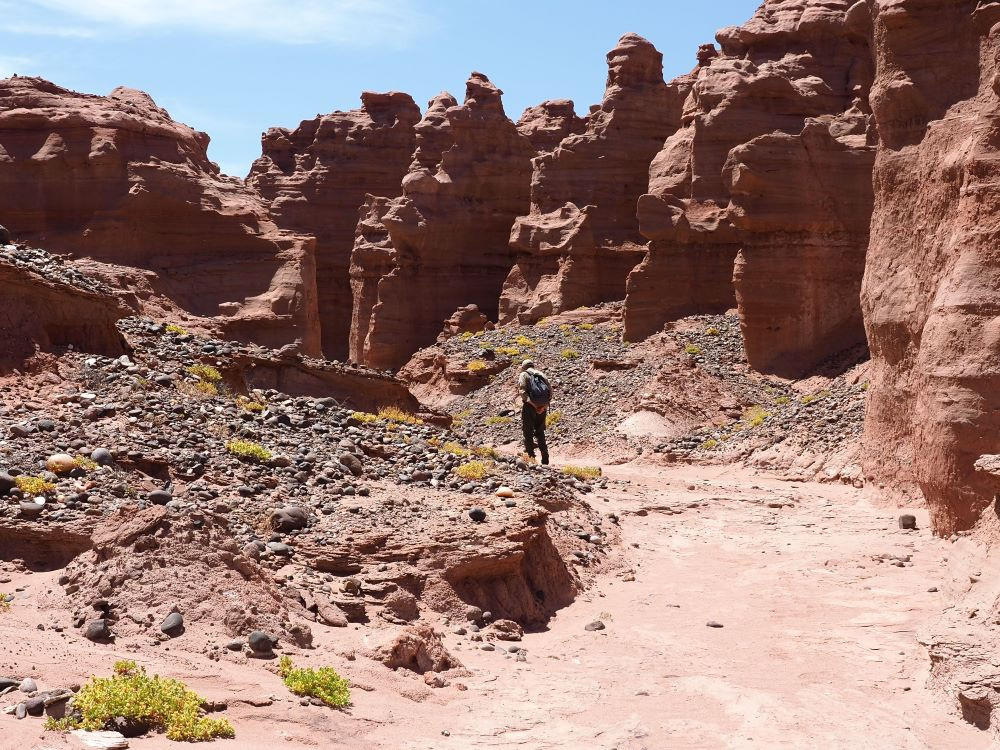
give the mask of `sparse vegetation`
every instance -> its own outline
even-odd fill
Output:
[[[594,324],[590,323],[581,323],[578,327],[580,330],[589,331],[593,329],[594,328]]]
[[[472,452],[477,456],[482,458],[495,459],[499,458],[499,453],[491,446],[484,446],[476,446]]]
[[[155,675],[151,677],[133,661],[117,661],[114,667],[114,675],[107,678],[92,677],[90,682],[83,686],[73,699],[73,704],[80,714],[80,718],[50,719],[46,724],[46,729],[61,730],[76,728],[93,731],[107,729],[113,720],[120,718],[133,725],[166,732],[167,739],[192,742],[235,737],[235,730],[226,719],[208,718],[202,715],[201,706],[204,700],[180,681]]]
[[[514,343],[518,346],[522,348],[529,348],[533,347],[537,345],[537,341],[534,340],[522,334],[514,338]]]
[[[553,411],[546,411],[546,428],[554,427],[558,424],[561,419],[562,415],[562,411],[557,410]]]
[[[590,480],[598,478],[602,475],[601,467],[591,466],[581,466],[567,465],[562,468],[562,472],[566,474],[582,480]]]
[[[482,335],[482,331],[475,332],[467,331],[461,334],[460,338],[463,342],[468,341],[475,337],[478,337]]]
[[[455,441],[449,441],[444,443],[441,449],[446,452],[450,453],[457,456],[464,457],[471,455],[471,451]]]
[[[690,343],[685,346],[685,351],[688,355],[693,356],[699,355],[702,351],[701,347]]]
[[[293,667],[290,657],[284,655],[279,658],[279,674],[290,691],[297,695],[317,698],[327,705],[338,708],[350,705],[349,682],[330,667],[310,668]]]
[[[363,423],[372,423],[378,421],[379,417],[377,415],[367,412],[359,412],[355,411],[351,415],[354,419]]]
[[[717,336],[720,335],[720,330],[712,325],[705,330],[705,334],[713,336]]]
[[[576,359],[580,357],[580,353],[576,349],[570,348],[566,348],[561,351],[561,356],[565,359]]]
[[[236,398],[237,406],[241,409],[256,413],[262,412],[266,408],[266,404],[257,401],[241,395]]]
[[[468,480],[481,480],[494,473],[495,466],[491,461],[477,460],[464,463],[453,471],[458,477]]]
[[[755,428],[761,425],[771,414],[760,406],[754,405],[744,410],[743,419],[747,426],[751,428]]]
[[[419,425],[423,424],[423,420],[394,406],[381,407],[377,413],[378,418],[392,422],[404,424]]]
[[[508,424],[512,422],[512,418],[505,416],[490,416],[485,421],[486,426],[494,426]]]
[[[0,614],[1,614],[9,610],[11,606],[9,601],[7,599],[7,594],[3,592],[0,592]]]
[[[473,373],[480,372],[487,369],[487,363],[483,360],[479,359],[475,359],[470,361],[467,365],[468,371]]]
[[[99,465],[94,461],[88,457],[81,455],[76,455],[75,460],[77,467],[89,473],[98,469]]]
[[[212,366],[204,364],[197,364],[184,368],[186,372],[202,381],[210,383],[216,383],[222,381],[222,376],[218,369]]]
[[[779,405],[784,405],[790,403],[791,399],[787,396],[780,396],[775,399],[775,403]]]
[[[178,335],[186,335],[187,331],[179,325],[173,324],[168,324],[165,328],[166,332]]]
[[[228,452],[238,457],[262,462],[270,460],[273,454],[266,448],[255,442],[242,439],[234,439],[226,443],[225,447]]]
[[[53,491],[57,488],[55,484],[39,476],[34,476],[22,475],[15,477],[15,482],[17,486],[25,495],[36,496],[45,494]]]
[[[709,438],[702,443],[701,447],[706,450],[710,450],[716,447],[720,442],[714,438]]]
[[[521,350],[514,346],[503,346],[495,348],[495,351],[499,354],[509,357],[516,357],[521,354]]]
[[[458,412],[452,416],[452,425],[455,427],[459,427],[463,424],[466,419],[472,415],[473,411],[472,409],[465,409],[465,410]]]

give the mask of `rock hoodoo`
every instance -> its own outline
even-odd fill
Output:
[[[626,307],[626,337],[633,341],[655,332],[667,321],[686,314],[720,311],[738,302],[749,361],[758,370],[798,375],[832,354],[864,341],[858,298],[871,204],[870,176],[874,153],[867,100],[873,74],[866,32],[848,19],[849,2],[804,2],[800,0],[768,0],[746,25],[721,30],[717,36],[722,52],[703,46],[683,116],[683,127],[670,137],[651,164],[649,190],[637,203],[641,232],[652,241],[647,256],[629,277]]]
[[[507,278],[500,303],[500,322],[529,323],[563,310],[624,297],[626,276],[641,258],[645,239],[640,235],[635,215],[636,200],[647,190],[649,162],[680,124],[680,112],[688,87],[686,78],[666,85],[662,75],[662,56],[650,42],[635,34],[626,34],[608,55],[608,78],[603,102],[584,119],[585,130],[570,134],[551,151],[543,140],[534,139],[544,152],[533,161],[531,213],[518,217],[511,232],[511,246],[516,252],[516,263]],[[534,123],[573,104],[560,102],[558,111],[550,101],[522,116],[521,132],[529,132],[528,123]],[[539,128],[546,133],[559,128]]]
[[[327,358],[346,359],[353,306],[349,270],[359,208],[368,194],[394,194],[407,171],[415,145],[414,125],[420,120],[420,111],[409,95],[397,92],[383,93],[363,92],[361,109],[334,113],[302,122],[297,129],[271,128],[262,137],[262,156],[254,163],[247,181],[270,201],[270,212],[280,227],[316,237],[317,292],[323,353]]]
[[[223,176],[207,157],[208,136],[172,120],[146,93],[120,87],[106,97],[75,93],[35,77],[0,80],[0,220],[20,241],[105,262],[155,271],[154,288],[191,314],[218,318],[227,336],[277,346],[297,340],[306,352],[320,352],[312,239],[278,230],[260,199],[239,180]]]
[[[512,220],[528,208],[531,164],[534,148],[504,113],[500,90],[481,73],[473,73],[468,81],[465,102],[458,107],[448,95],[437,96],[417,129],[417,148],[409,171],[402,183],[403,194],[386,205],[373,200],[363,218],[352,264],[352,281],[364,291],[366,262],[389,263],[389,271],[378,280],[376,301],[370,310],[356,299],[352,327],[353,358],[371,366],[395,368],[403,364],[418,347],[432,343],[446,320],[460,305],[475,304],[490,318],[496,317],[501,287],[513,261],[508,242]],[[381,251],[369,252],[367,237],[374,236]],[[380,213],[385,237],[372,221]],[[361,334],[364,319],[369,319],[367,334]],[[445,146],[444,130],[453,145]],[[374,297],[361,293],[366,303]],[[442,149],[439,163],[432,161]]]

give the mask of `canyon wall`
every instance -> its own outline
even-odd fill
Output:
[[[881,140],[875,168],[875,205],[862,298],[873,364],[864,438],[867,474],[875,484],[904,491],[919,488],[928,503],[936,532],[945,534],[972,526],[1000,490],[1000,479],[974,469],[979,455],[1000,453],[1000,189],[1000,65],[1000,4],[955,0],[944,2],[898,0],[869,3],[873,15],[878,74],[870,96]]]
[[[349,269],[359,208],[369,194],[381,195],[395,193],[408,169],[415,144],[414,126],[420,119],[420,110],[408,94],[363,92],[361,109],[330,114],[302,122],[297,129],[271,128],[262,136],[262,156],[254,163],[247,182],[269,201],[271,215],[280,227],[316,238],[316,283],[323,354],[328,358],[345,359],[348,354],[348,338],[351,326],[352,298]]]
[[[517,218],[509,237],[517,259],[507,278],[500,302],[499,323],[532,323],[545,316],[581,306],[624,298],[627,273],[641,260],[645,242],[635,216],[636,199],[647,190],[649,162],[680,124],[681,107],[689,89],[685,79],[665,84],[662,72],[662,56],[649,41],[636,34],[625,34],[608,56],[608,76],[603,101],[583,120],[580,132],[570,133],[553,148],[532,133],[565,132],[565,118],[541,128],[536,124],[572,109],[572,102],[564,102],[559,110],[547,103],[526,111],[518,125],[543,152],[533,160],[530,213]]]
[[[665,322],[688,314],[720,311],[738,305],[748,358],[756,370],[792,376],[801,375],[831,355],[865,341],[858,298],[872,201],[870,179],[875,148],[867,101],[873,73],[867,30],[849,19],[847,0],[767,0],[747,24],[722,30],[716,35],[721,51],[708,44],[700,49],[692,87],[682,115],[683,127],[668,139],[650,166],[649,191],[637,201],[641,232],[651,241],[646,257],[628,279],[624,335],[632,341],[659,330]]]
[[[207,156],[208,136],[174,121],[144,93],[120,87],[107,97],[74,93],[38,78],[0,79],[0,220],[19,240],[46,248],[155,272],[154,288],[194,315],[217,318],[225,335],[277,347],[298,339],[304,352],[318,354],[320,347],[312,238],[278,230],[259,197],[239,180],[222,176]]]
[[[501,91],[479,72],[468,79],[465,102],[456,106],[448,95],[438,96],[417,128],[417,149],[409,171],[402,181],[402,196],[392,200],[380,218],[391,248],[390,269],[377,283],[377,300],[370,310],[356,299],[351,341],[365,343],[351,357],[370,366],[397,369],[420,347],[433,343],[447,318],[459,307],[475,303],[489,318],[496,318],[502,284],[514,261],[508,238],[514,218],[528,210],[533,146],[503,111]],[[366,253],[365,233],[373,234],[372,226],[365,227],[352,257],[352,283],[362,283],[367,255],[384,262],[385,254]],[[361,334],[364,319],[369,320],[367,334]]]

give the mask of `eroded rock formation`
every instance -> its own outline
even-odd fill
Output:
[[[518,131],[530,140],[536,151],[541,152],[553,151],[568,136],[585,132],[587,125],[587,120],[576,115],[573,102],[567,99],[547,100],[525,110],[517,122]]]
[[[193,315],[218,316],[228,336],[276,347],[297,339],[311,354],[320,352],[312,239],[278,231],[258,197],[237,179],[222,176],[207,156],[208,136],[176,122],[145,93],[120,87],[105,97],[74,93],[38,78],[13,78],[0,81],[0,218],[18,239],[53,250],[91,257],[101,261],[154,271],[156,288]]]
[[[270,203],[270,212],[280,227],[316,237],[316,263],[317,291],[323,352],[327,358],[345,359],[348,353],[348,338],[351,326],[352,300],[349,269],[359,208],[368,193],[376,195],[395,194],[408,168],[415,145],[414,125],[420,120],[420,111],[409,95],[397,92],[383,93],[363,92],[361,109],[334,113],[302,122],[297,129],[272,128],[262,136],[262,156],[255,162],[247,179]]]
[[[1000,4],[967,2],[911,2],[873,3],[878,74],[870,96],[882,141],[875,167],[875,205],[862,299],[872,358],[872,379],[865,427],[866,471],[878,484],[905,490],[919,487],[930,508],[936,532],[945,534],[972,526],[1000,489],[1000,479],[987,472],[976,472],[973,465],[980,455],[1000,453],[1000,372],[997,355],[1000,339],[997,311],[1000,300],[1000,229],[995,218],[1000,210],[1000,127],[997,77],[1000,36]]]
[[[858,296],[872,198],[868,185],[874,153],[866,100],[873,72],[866,28],[848,20],[848,0],[767,0],[747,24],[718,32],[721,53],[710,46],[702,47],[683,115],[684,126],[668,139],[650,167],[649,191],[637,202],[641,233],[652,241],[647,256],[629,278],[625,320],[627,339],[636,340],[657,331],[666,321],[687,314],[718,311],[739,304],[748,358],[755,369],[797,375],[836,351],[864,341]]]
[[[534,148],[504,113],[500,90],[479,72],[469,78],[464,105],[456,106],[449,95],[438,96],[417,128],[417,148],[408,174],[402,181],[403,195],[387,204],[371,202],[363,223],[352,266],[352,282],[364,289],[364,280],[373,276],[364,269],[367,258],[378,264],[390,263],[390,269],[377,283],[377,300],[370,310],[356,299],[352,327],[352,358],[374,367],[393,368],[401,366],[415,350],[434,341],[444,322],[460,305],[475,304],[490,318],[496,317],[501,287],[514,259],[508,244],[512,220],[528,208],[531,164]],[[378,216],[387,236],[388,243],[375,225]],[[369,319],[367,334],[362,334],[364,318]],[[370,251],[369,236],[375,236],[375,249]],[[365,303],[373,297],[360,295]]]
[[[636,199],[647,191],[649,162],[680,124],[681,106],[688,92],[686,78],[666,85],[662,75],[662,56],[650,42],[635,34],[625,34],[607,57],[609,69],[604,101],[583,120],[585,130],[569,135],[554,149],[536,135],[532,141],[544,152],[533,161],[531,213],[518,218],[510,235],[517,261],[506,281],[500,305],[500,323],[531,323],[545,316],[583,305],[624,298],[627,273],[641,260],[645,240],[639,233],[635,213]],[[572,107],[572,102],[560,102],[558,111],[550,101],[525,113],[521,132],[531,132],[530,125]],[[560,130],[535,126],[535,131]],[[565,130],[565,119],[556,123]]]

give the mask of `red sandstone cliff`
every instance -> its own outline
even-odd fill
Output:
[[[338,112],[302,122],[297,129],[272,128],[262,136],[262,156],[254,163],[247,181],[269,200],[271,213],[279,227],[316,237],[316,282],[323,354],[329,358],[346,359],[352,312],[352,295],[349,275],[350,257],[354,241],[359,208],[367,194],[394,194],[407,171],[415,145],[414,126],[420,118],[419,109],[408,94],[364,92],[360,110]]]
[[[536,151],[504,113],[500,91],[484,75],[474,72],[468,82],[464,105],[448,106],[448,96],[438,96],[417,128],[417,150],[409,172],[402,182],[402,196],[391,201],[381,217],[390,247],[391,268],[377,283],[377,301],[370,309],[356,299],[351,340],[358,348],[351,356],[368,365],[384,368],[398,368],[420,347],[433,343],[444,322],[458,307],[474,303],[489,317],[496,318],[501,287],[513,262],[508,233],[515,217],[528,209],[532,157]],[[371,226],[364,227],[351,264],[354,282],[365,277],[365,233],[374,233]],[[386,254],[373,253],[379,263],[385,262]],[[367,333],[362,333],[365,317],[369,320]],[[441,149],[440,162],[432,161]],[[372,220],[371,210],[363,219]]]
[[[878,73],[870,96],[881,140],[875,171],[875,207],[862,298],[872,358],[872,377],[865,429],[866,471],[877,484],[905,489],[918,486],[929,504],[936,532],[945,534],[972,526],[1000,489],[996,476],[973,469],[979,455],[1000,453],[1000,341],[997,312],[1000,301],[1000,136],[1000,77],[1000,4],[957,1],[930,3],[908,0],[873,4]]]
[[[500,304],[500,322],[529,323],[563,310],[624,297],[626,276],[642,257],[644,238],[640,235],[635,214],[636,199],[648,189],[648,164],[661,147],[665,139],[679,128],[681,107],[689,89],[686,80],[665,84],[662,74],[662,56],[650,42],[635,34],[625,34],[607,57],[609,70],[604,99],[585,119],[585,131],[569,135],[555,148],[533,160],[531,212],[518,218],[510,235],[517,261],[506,280]],[[524,113],[528,119],[536,122],[541,113]]]
[[[848,0],[767,0],[747,24],[718,32],[721,53],[710,46],[703,47],[682,117],[684,126],[668,139],[650,166],[649,190],[637,203],[642,235],[652,240],[647,256],[629,277],[625,323],[626,337],[632,341],[656,332],[666,321],[686,314],[724,310],[738,302],[748,357],[755,369],[792,375],[800,374],[831,354],[864,341],[858,297],[872,197],[868,187],[874,153],[867,114],[867,93],[873,76],[867,36],[847,23]]]
[[[108,98],[72,92],[37,78],[13,78],[0,81],[0,220],[22,241],[115,264],[138,267],[155,272],[155,288],[189,312],[201,316],[218,316],[223,330],[230,337],[276,346],[299,339],[303,351],[319,353],[319,336],[311,239],[278,231],[257,196],[238,179],[221,176],[207,156],[208,136],[174,121],[144,93],[119,87]]]

